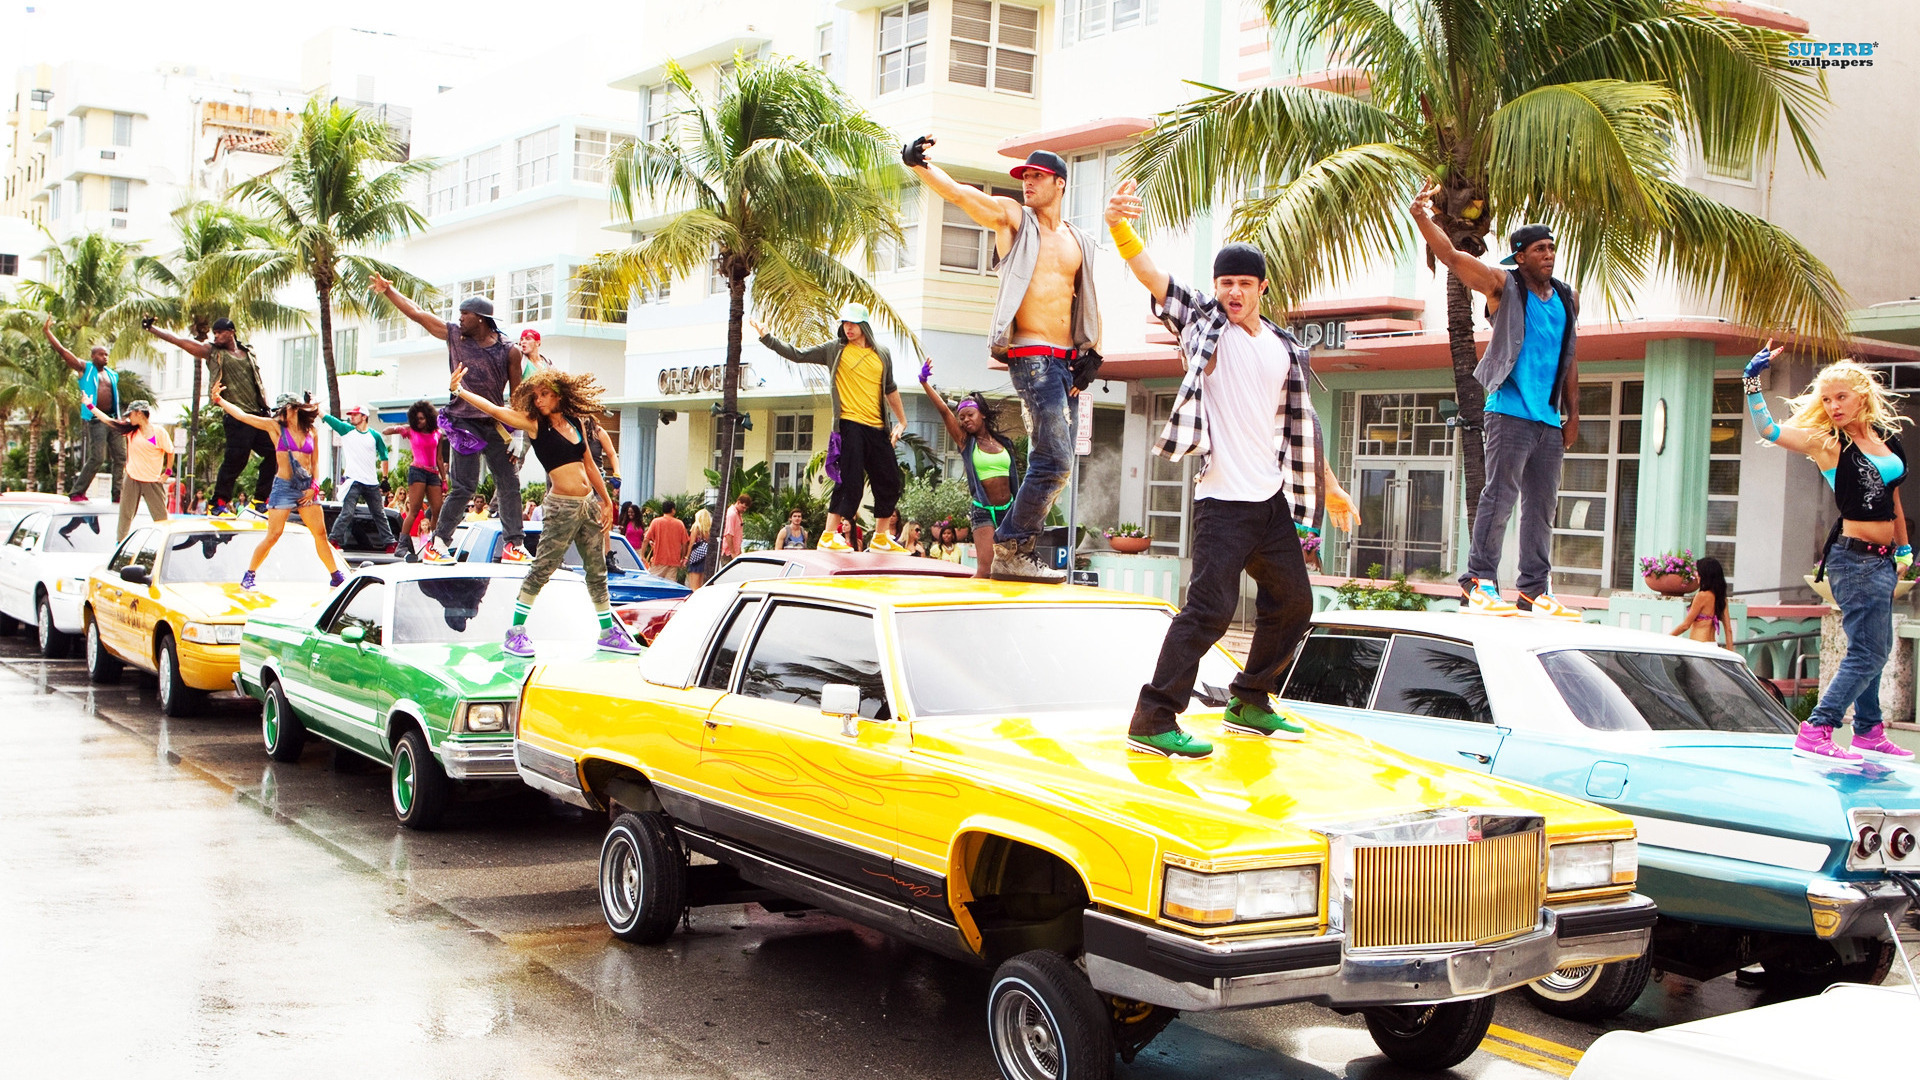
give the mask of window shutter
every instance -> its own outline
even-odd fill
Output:
[[[994,86],[998,90],[1028,94],[1034,92],[1034,72],[1039,14],[1037,9],[1002,4],[999,8],[998,48],[995,52]]]
[[[983,0],[954,0],[949,75],[949,82],[983,88],[989,85],[988,76],[991,58],[992,28],[992,4]]]

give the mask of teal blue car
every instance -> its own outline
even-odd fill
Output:
[[[537,655],[525,658],[506,653],[501,645],[526,568],[473,563],[450,567],[395,563],[363,568],[317,605],[281,605],[252,615],[241,628],[236,690],[262,701],[262,743],[270,759],[295,762],[308,740],[321,740],[390,768],[392,809],[401,826],[432,829],[463,789],[520,782],[514,755],[513,726],[520,689],[530,668],[552,662],[635,663],[632,657],[596,650],[598,622],[583,581],[555,577],[542,591],[527,624]]]
[[[1803,757],[1792,750],[1797,724],[1735,654],[1711,645],[1644,632],[1524,616],[1506,618],[1460,613],[1334,611],[1321,614],[1283,678],[1281,696],[1302,713],[1407,751],[1596,802],[1631,815],[1638,830],[1639,888],[1660,906],[1650,952],[1640,960],[1567,969],[1528,986],[1527,993],[1547,1012],[1580,1020],[1617,1016],[1637,999],[1654,969],[1702,981],[1759,965],[1753,976],[1785,990],[1812,990],[1836,981],[1879,982],[1895,959],[1892,927],[1920,910],[1920,766],[1877,758],[1851,763]]]

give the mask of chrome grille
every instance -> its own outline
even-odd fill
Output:
[[[1349,947],[1363,948],[1494,941],[1534,929],[1544,897],[1544,834],[1538,829],[1462,843],[1355,847]]]

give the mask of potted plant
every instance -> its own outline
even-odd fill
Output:
[[[1838,606],[1832,592],[1830,581],[1824,575],[1815,580],[1823,564],[1817,562],[1810,572],[1802,577],[1820,600],[1831,606]],[[1898,580],[1893,594],[1895,600],[1903,598],[1911,592],[1920,576],[1920,565],[1909,566]]]
[[[1677,554],[1670,552],[1655,556],[1642,556],[1639,560],[1643,580],[1652,591],[1670,597],[1677,597],[1693,591],[1698,588],[1698,575],[1693,554],[1689,549]]]
[[[1110,547],[1116,552],[1122,554],[1141,554],[1147,550],[1151,542],[1145,530],[1137,524],[1123,523],[1105,531],[1105,536]]]

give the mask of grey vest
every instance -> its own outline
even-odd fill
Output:
[[[1525,313],[1525,289],[1518,270],[1509,270],[1499,306],[1491,318],[1492,332],[1488,347],[1475,369],[1474,377],[1489,394],[1494,391],[1512,374],[1526,332]],[[1567,314],[1559,361],[1550,397],[1550,406],[1561,410],[1566,372],[1575,355],[1578,302],[1570,286],[1554,277],[1550,283],[1560,297]]]
[[[1022,206],[1022,225],[1014,234],[1008,253],[999,266],[1000,281],[989,339],[990,352],[996,358],[1005,359],[1016,313],[1024,300],[1037,264],[1040,241],[1037,219],[1032,209]],[[1102,333],[1093,276],[1096,242],[1068,221],[1067,226],[1080,245],[1083,260],[1076,277],[1071,319],[1073,344],[1076,348],[1097,350]]]

